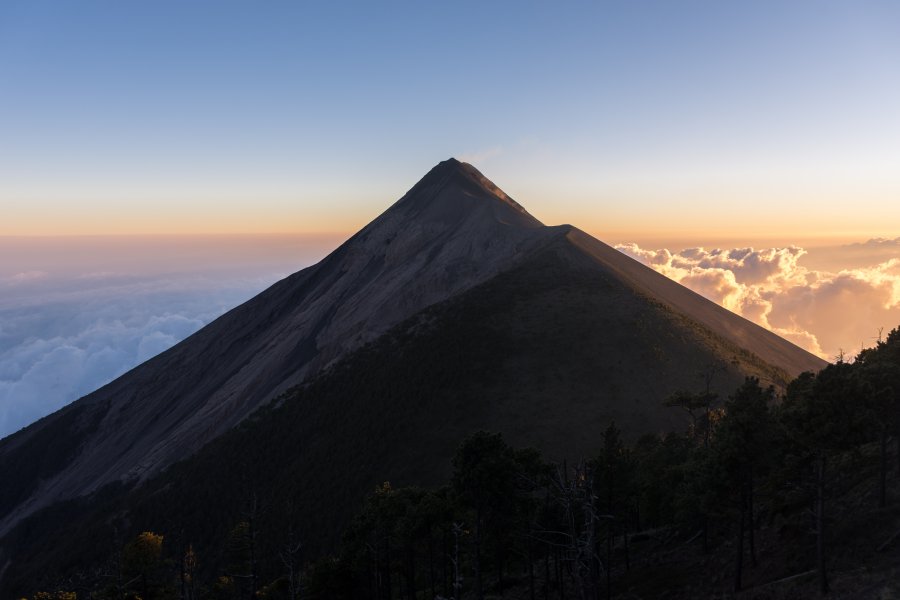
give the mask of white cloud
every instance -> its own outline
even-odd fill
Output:
[[[273,275],[253,279],[230,277],[214,279],[186,275],[151,278],[140,278],[109,275],[48,281],[46,277],[34,277],[17,288],[17,295],[9,297],[0,307],[0,437],[7,435],[105,384],[137,365],[174,345],[230,308],[249,298],[279,278]]]

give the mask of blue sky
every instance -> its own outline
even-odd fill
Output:
[[[468,158],[545,222],[572,222],[613,237],[641,231],[728,229],[735,237],[756,238],[775,229],[801,236],[819,235],[864,238],[900,230],[900,174],[900,5],[894,2],[458,2],[260,3],[238,2],[28,2],[3,2],[0,11],[0,200],[8,210],[0,234],[352,231],[377,214],[436,162],[452,155]]]

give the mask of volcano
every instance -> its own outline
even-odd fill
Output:
[[[711,302],[570,225],[545,226],[469,164],[450,159],[437,165],[396,203],[316,265],[293,274],[161,354],[57,412],[0,441],[0,545],[9,557],[40,556],[40,547],[24,540],[22,527],[64,503],[90,506],[90,499],[112,488],[124,499],[115,509],[156,519],[129,495],[136,490],[158,490],[157,499],[178,490],[179,498],[201,496],[213,477],[228,477],[238,462],[264,479],[259,487],[279,496],[275,481],[287,477],[318,481],[316,493],[300,503],[311,514],[326,515],[333,525],[319,536],[324,548],[371,485],[385,480],[429,484],[446,476],[452,450],[461,437],[478,429],[501,431],[514,443],[533,445],[556,457],[585,455],[598,447],[602,428],[613,420],[630,436],[683,426],[683,414],[662,407],[662,399],[677,390],[699,388],[702,373],[715,366],[714,388],[726,394],[748,374],[779,385],[803,371],[820,369],[825,362],[785,340]],[[339,483],[328,482],[327,471],[346,473]]]

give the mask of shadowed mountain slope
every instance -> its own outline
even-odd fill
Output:
[[[273,468],[272,477],[321,477],[320,465],[353,470],[347,481],[349,496],[322,486],[307,507],[328,505],[336,523],[373,480],[438,482],[457,441],[475,428],[505,431],[512,442],[537,445],[551,456],[576,455],[594,449],[599,430],[613,418],[629,433],[669,429],[680,416],[659,406],[662,398],[678,388],[697,389],[697,371],[714,362],[730,365],[721,383],[731,385],[750,373],[774,382],[823,365],[822,360],[690,291],[571,226],[545,227],[471,166],[452,159],[439,164],[393,206],[318,264],[291,276],[218,319],[173,348],[60,411],[0,442],[0,480],[17,482],[0,490],[0,535],[7,533],[27,516],[58,501],[83,496],[115,482],[168,481],[169,489],[203,488],[207,476],[180,478],[158,472],[212,442],[203,452],[169,473],[234,471],[237,449],[252,472]],[[263,404],[301,382],[306,384],[283,397],[282,409],[271,409],[227,434]]]
[[[411,317],[371,343],[350,354],[305,385],[298,386],[198,452],[135,489],[108,500],[93,500],[62,512],[41,512],[5,541],[16,550],[15,570],[25,583],[65,563],[82,571],[109,552],[118,527],[181,533],[210,564],[222,564],[228,533],[253,493],[267,508],[259,519],[260,539],[278,543],[287,513],[291,513],[309,554],[333,548],[349,518],[358,510],[364,497],[379,483],[432,485],[448,480],[451,458],[460,439],[479,429],[499,431],[514,445],[539,447],[550,460],[594,455],[602,443],[601,433],[612,420],[631,435],[682,429],[687,418],[681,410],[661,408],[661,400],[675,389],[700,389],[698,373],[712,363],[724,363],[726,370],[715,377],[713,389],[725,395],[749,375],[780,383],[788,373],[651,297],[637,292],[631,282],[571,241],[583,233],[561,226],[514,268]],[[84,555],[85,547],[96,548],[96,556]],[[277,553],[275,545],[260,552]]]

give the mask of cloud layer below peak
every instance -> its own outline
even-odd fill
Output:
[[[674,252],[667,249],[645,249],[634,243],[618,244],[616,248],[713,301],[826,359],[832,360],[842,352],[848,355],[855,354],[862,346],[871,346],[881,329],[886,332],[900,324],[900,257],[879,255],[879,261],[873,264],[860,255],[857,263],[865,266],[853,268],[815,269],[804,266],[804,259],[812,252],[796,246],[763,249],[745,248],[722,249],[690,248]],[[867,244],[883,252],[885,243],[873,243]],[[847,247],[841,254],[846,257],[852,247]],[[856,244],[855,249],[867,246]]]
[[[100,276],[65,282],[30,278],[27,292],[20,276],[0,278],[0,290],[22,292],[18,297],[8,293],[5,303],[0,303],[0,439],[18,429],[113,380],[130,369],[174,345],[223,313],[266,287],[280,276],[273,274],[267,277],[214,279],[178,276],[131,278]]]

